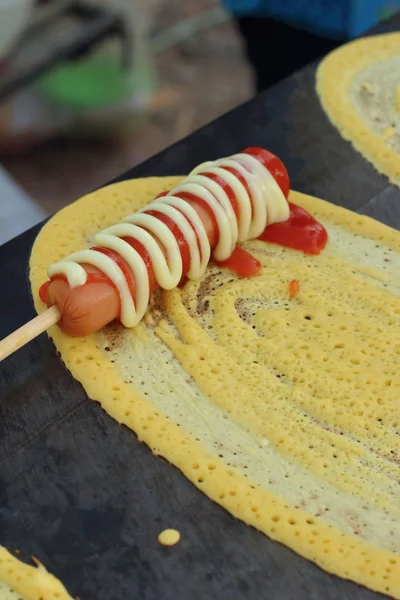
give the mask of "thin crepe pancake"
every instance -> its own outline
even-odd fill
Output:
[[[62,584],[39,563],[35,567],[22,562],[7,551],[4,547],[0,546],[0,599],[5,600],[72,600]]]
[[[315,257],[256,240],[243,245],[263,263],[263,272],[252,279],[241,279],[211,264],[201,282],[188,282],[183,288],[156,294],[144,322],[130,331],[116,324],[86,338],[69,338],[56,326],[49,331],[69,371],[84,387],[89,397],[99,402],[114,419],[135,431],[139,439],[179,468],[199,489],[234,515],[329,571],[400,599],[400,521],[399,490],[400,422],[398,414],[400,337],[400,233],[375,221],[293,191],[290,199],[311,212],[329,231],[329,243],[322,253]],[[37,294],[46,276],[46,265],[86,245],[94,233],[147,204],[157,194],[178,184],[180,177],[139,179],[115,184],[89,195],[56,214],[41,230],[31,254],[31,283],[37,311],[45,309]],[[290,299],[287,284],[295,278],[300,284],[300,295]]]
[[[400,33],[392,33],[383,35],[364,38],[354,41],[335,50],[322,61],[317,71],[317,90],[323,107],[332,123],[336,126],[343,137],[351,142],[356,149],[380,172],[388,176],[393,183],[400,186]]]

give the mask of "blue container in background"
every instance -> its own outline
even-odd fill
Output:
[[[250,16],[269,17],[283,21],[292,26],[307,30],[318,35],[340,39],[350,39],[359,35],[382,20],[400,9],[400,0],[266,0],[223,0],[225,7],[236,17]]]

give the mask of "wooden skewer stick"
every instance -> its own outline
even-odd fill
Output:
[[[0,362],[8,356],[48,329],[51,326],[55,324],[60,320],[61,314],[56,306],[52,306],[36,317],[12,333],[1,341],[0,342]]]

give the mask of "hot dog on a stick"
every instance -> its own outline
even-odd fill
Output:
[[[132,327],[139,323],[147,309],[152,291],[156,288],[171,289],[177,286],[183,277],[198,279],[203,275],[212,254],[215,260],[224,261],[230,257],[237,243],[258,237],[267,225],[288,219],[290,211],[286,197],[289,185],[285,167],[275,156],[266,151],[253,154],[251,149],[234,156],[200,165],[174,189],[158,197],[141,210],[125,218],[120,224],[107,228],[94,236],[94,247],[79,251],[50,266],[48,272],[50,279],[41,289],[41,296],[48,306],[56,305],[60,312],[60,325],[66,333],[74,336],[87,335],[100,329],[118,317],[125,327]],[[271,164],[275,167],[275,171],[267,167]]]
[[[49,306],[47,310],[0,343],[0,360],[14,351],[57,322],[66,333],[72,336],[81,336],[96,332],[109,323],[118,318],[125,327],[133,327],[139,323],[147,310],[152,292],[159,287],[167,290],[176,287],[184,278],[199,279],[203,274],[211,257],[217,262],[234,269],[240,276],[253,276],[261,267],[260,263],[235,245],[239,242],[257,238],[279,243],[311,253],[318,253],[326,244],[327,237],[325,229],[302,209],[287,202],[290,184],[285,166],[275,155],[261,148],[248,148],[242,152],[229,157],[201,164],[174,189],[162,193],[143,209],[127,217],[120,223],[97,233],[92,247],[74,253],[48,267],[49,280],[40,288],[40,298]]]

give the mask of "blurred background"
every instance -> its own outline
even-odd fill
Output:
[[[251,70],[244,57],[240,38],[228,14],[217,0],[85,0],[77,2],[65,0],[0,0],[0,243],[28,227],[31,222],[54,212],[83,194],[101,185],[250,97],[253,91]]]
[[[382,2],[378,0],[353,1],[364,9],[349,26],[349,13],[343,10],[352,0],[295,0],[286,3],[272,0],[46,0],[0,0],[0,245],[83,194],[103,184],[264,89],[398,9],[398,2]],[[262,5],[268,6],[266,13],[255,8]],[[309,24],[317,22],[320,26],[316,32]],[[281,21],[282,6],[287,13]]]

